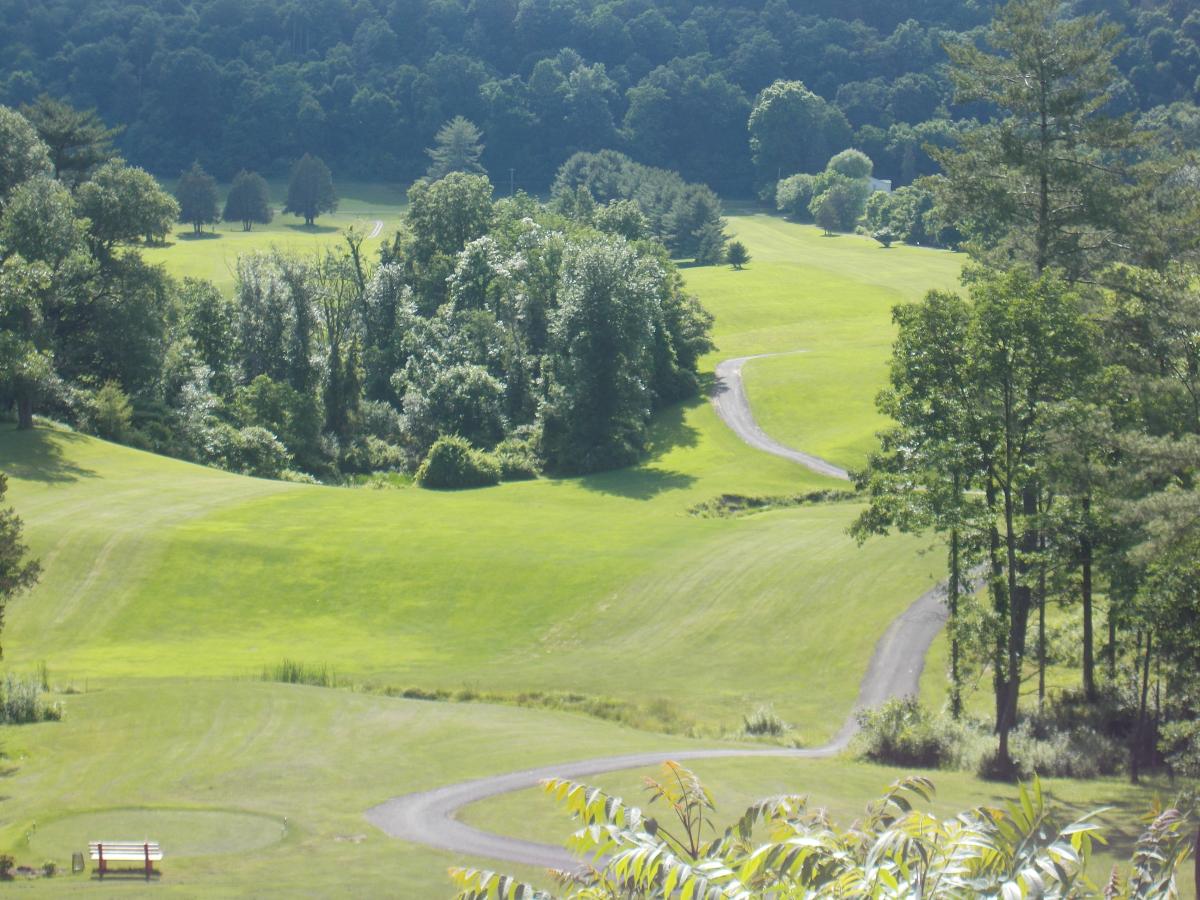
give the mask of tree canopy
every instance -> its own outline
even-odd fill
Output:
[[[321,213],[336,211],[338,202],[330,171],[323,160],[306,153],[293,167],[289,183],[287,197],[283,211],[303,217],[306,225],[312,226]]]

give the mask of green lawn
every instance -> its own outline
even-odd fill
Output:
[[[744,369],[745,386],[760,425],[776,439],[849,467],[861,465],[882,422],[874,408],[875,395],[886,379],[886,367],[894,332],[889,316],[895,304],[919,299],[929,288],[956,289],[963,258],[949,252],[900,246],[885,249],[869,238],[853,235],[826,237],[816,227],[794,225],[774,216],[747,215],[730,218],[730,232],[747,245],[753,260],[740,272],[727,267],[688,269],[687,283],[717,315],[718,358],[736,355],[787,353],[779,357],[751,361]]]
[[[825,504],[724,519],[697,518],[687,509],[726,492],[771,496],[837,485],[790,463],[750,450],[728,431],[703,399],[661,413],[646,464],[583,479],[545,480],[456,493],[298,486],[233,476],[63,432],[0,430],[0,464],[46,574],[34,592],[10,605],[4,637],[6,667],[26,673],[44,661],[66,704],[64,721],[3,730],[10,767],[0,806],[0,842],[25,862],[59,859],[85,839],[149,836],[167,843],[166,887],[186,893],[345,893],[439,896],[450,857],[386,840],[361,819],[365,808],[397,793],[515,767],[689,742],[575,715],[498,706],[410,702],[356,692],[262,684],[255,675],[285,657],[330,666],[349,683],[495,691],[569,690],[643,704],[692,723],[707,740],[736,730],[744,713],[770,702],[806,745],[827,740],[849,710],[871,650],[890,619],[941,575],[943,552],[929,540],[895,537],[858,548],[844,533],[858,506]],[[688,269],[687,281],[716,316],[716,343],[705,368],[728,356],[802,349],[804,353],[748,365],[750,400],[771,434],[849,465],[861,460],[878,425],[871,403],[883,377],[892,303],[953,282],[959,258],[917,249],[881,250],[859,238],[823,239],[812,229],[752,215],[731,221],[755,258],[746,270]],[[210,276],[228,288],[228,264],[239,249],[294,238],[313,247],[337,234],[298,235],[281,228],[186,242],[153,251],[171,272]],[[805,783],[853,806],[882,784],[876,771],[838,762],[801,771]],[[344,206],[343,214],[395,224],[398,197]],[[514,796],[512,810],[471,811],[515,827],[526,799]],[[764,792],[749,774],[720,791]],[[527,827],[548,830],[556,815],[548,808]],[[764,789],[788,770],[763,766]],[[229,854],[238,840],[257,849]]]
[[[221,223],[195,238],[190,225],[179,225],[164,246],[145,248],[141,252],[148,262],[162,265],[175,277],[192,277],[210,280],[225,292],[232,291],[237,258],[243,254],[274,249],[309,254],[340,240],[343,230],[352,227],[368,237],[376,230],[376,223],[382,223],[377,236],[367,239],[364,244],[371,259],[384,239],[390,239],[399,224],[404,202],[404,189],[357,183],[338,183],[339,204],[336,213],[319,215],[313,227],[305,226],[302,218],[280,212],[286,199],[286,184],[273,181],[270,185],[276,216],[270,225],[254,225],[250,232],[244,232],[240,223]],[[220,189],[223,199],[229,187],[223,184]]]

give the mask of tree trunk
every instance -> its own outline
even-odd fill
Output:
[[[962,705],[961,676],[959,666],[958,610],[960,587],[960,557],[959,534],[957,529],[952,529],[950,537],[950,566],[947,598],[949,613],[950,657],[950,679],[951,683],[950,710],[953,719],[957,720],[961,717]],[[957,488],[958,478],[956,473],[955,482]]]
[[[1151,632],[1147,632],[1145,651],[1142,661],[1142,666],[1138,717],[1131,752],[1131,760],[1130,777],[1133,784],[1139,783],[1140,768],[1145,739],[1145,733],[1147,714],[1149,673],[1153,642]],[[1142,641],[1140,631],[1138,637],[1138,647],[1140,652]]]
[[[1083,530],[1081,541],[1081,583],[1083,614],[1083,684],[1086,700],[1093,704],[1097,698],[1095,675],[1092,574],[1092,546],[1090,530],[1090,515],[1091,499],[1086,494],[1082,499],[1082,510],[1084,515]]]
[[[33,415],[33,407],[32,398],[27,395],[22,395],[17,399],[18,422],[18,429],[23,430],[28,430],[34,428]]]
[[[1117,649],[1115,608],[1114,610],[1115,598],[1111,593],[1111,585],[1108,605],[1107,628],[1108,633],[1106,651],[1107,672],[1110,681],[1114,681],[1116,677],[1116,661]]]
[[[1044,561],[1039,561],[1038,594],[1037,601],[1039,618],[1038,625],[1038,704],[1039,710],[1043,707],[1045,699],[1045,682],[1047,654],[1046,649],[1046,574]],[[1040,549],[1044,549],[1044,538],[1039,538]]]

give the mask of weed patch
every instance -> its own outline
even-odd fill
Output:
[[[842,502],[856,499],[856,495],[853,491],[838,489],[828,489],[790,495],[766,495],[756,496],[731,493],[726,493],[688,508],[689,515],[703,518],[731,518],[770,510],[823,503]]]

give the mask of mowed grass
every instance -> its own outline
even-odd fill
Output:
[[[747,245],[753,259],[739,272],[727,266],[687,269],[687,284],[717,316],[717,359],[736,355],[787,354],[748,362],[742,373],[758,423],[776,439],[848,467],[861,466],[875,442],[874,434],[884,424],[873,403],[887,376],[887,363],[894,334],[890,313],[894,304],[918,300],[930,289],[956,289],[964,257],[949,252],[902,246],[885,249],[873,240],[855,235],[824,236],[817,227],[795,225],[773,215],[731,216],[729,232]]]
[[[544,762],[694,743],[573,715],[476,704],[414,703],[340,690],[262,684],[251,680],[284,658],[330,667],[349,683],[513,692],[566,690],[640,703],[697,726],[710,745],[761,703],[770,703],[808,746],[826,741],[848,713],[873,646],[892,618],[942,574],[943,552],[933,541],[899,536],[857,547],[845,534],[857,504],[824,504],[727,519],[694,518],[687,509],[722,493],[774,495],[839,485],[742,445],[702,399],[661,413],[646,464],[583,479],[548,480],[457,493],[297,486],[233,476],[66,433],[0,431],[0,464],[46,574],[41,586],[10,606],[5,633],[6,664],[22,672],[46,661],[53,682],[87,691],[66,696],[65,721],[5,730],[5,748],[17,771],[4,783],[0,838],[23,859],[58,853],[96,827],[160,828],[171,835],[196,820],[197,844],[176,856],[162,885],[185,893],[339,893],[443,896],[445,865],[462,860],[387,840],[360,817],[367,807],[397,793]],[[919,250],[882,251],[856,238],[822,239],[815,230],[766,217],[736,217],[731,224],[755,257],[747,270],[688,269],[687,282],[714,314],[716,349],[704,367],[729,356],[803,349],[806,353],[750,363],[745,372],[754,409],[772,435],[847,464],[862,458],[879,423],[871,404],[884,376],[891,304],[952,283],[960,258]],[[788,783],[858,803],[882,785],[870,772],[855,789],[837,787],[855,765],[840,763]],[[238,855],[203,838],[223,814],[253,843],[278,822],[281,840]],[[178,254],[162,261],[173,271],[226,265]],[[758,378],[778,364],[779,378]]]
[[[845,759],[763,759],[692,760],[684,764],[697,773],[712,793],[718,811],[715,817],[718,831],[731,824],[756,799],[783,794],[806,795],[811,808],[826,808],[838,824],[846,828],[892,783],[913,771]],[[1045,779],[1042,784],[1053,812],[1052,820],[1059,828],[1091,812],[1106,809],[1099,817],[1108,846],[1098,845],[1087,874],[1102,887],[1115,863],[1125,869],[1142,826],[1140,819],[1158,799],[1170,801],[1179,788],[1161,780],[1135,786],[1117,778],[1088,781]],[[491,798],[466,807],[459,817],[473,826],[559,846],[578,826],[539,787]],[[933,803],[920,806],[945,819],[976,806],[1002,806],[1019,798],[1017,787],[982,781],[963,772],[923,771],[934,783],[937,790]],[[665,821],[672,815],[661,803],[649,805],[644,779],[661,777],[661,770],[653,767],[602,774],[585,780]],[[1190,861],[1181,873],[1181,897],[1195,897]]]
[[[256,224],[247,233],[239,222],[223,223],[206,228],[202,236],[193,236],[191,225],[183,224],[176,227],[163,246],[143,248],[142,255],[149,263],[161,265],[176,278],[190,277],[213,281],[224,293],[231,293],[234,285],[237,259],[242,255],[275,249],[307,256],[317,254],[322,248],[341,241],[343,232],[352,227],[365,237],[364,244],[367,257],[373,260],[381,243],[391,238],[400,222],[404,204],[404,189],[398,186],[371,185],[354,182],[334,184],[339,200],[337,212],[319,215],[313,227],[306,226],[302,218],[280,212],[286,202],[286,182],[270,182],[275,218],[269,225]],[[219,188],[222,205],[229,186],[223,185]]]

